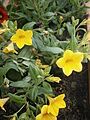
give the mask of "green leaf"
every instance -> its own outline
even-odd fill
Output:
[[[8,26],[12,32],[16,32],[15,31],[17,28],[16,24],[11,21],[8,21]]]
[[[23,27],[22,29],[27,30],[31,30],[36,23],[37,22],[29,22],[31,23],[26,23]]]
[[[25,80],[23,80],[15,82],[13,82],[9,85],[11,86],[21,88],[26,88],[30,86],[30,83],[27,83],[31,80],[29,79]]]
[[[31,50],[30,46],[25,46],[20,52],[18,56],[18,58],[24,58],[29,59],[31,56]]]
[[[31,98],[34,102],[36,100],[38,93],[38,86],[34,86],[31,90]]]
[[[44,15],[46,16],[50,16],[48,17],[53,16],[56,14],[52,12],[48,12]]]
[[[38,95],[40,95],[45,94],[43,95],[48,94],[53,94],[53,91],[51,85],[47,82],[43,82],[43,87],[39,87],[38,90]]]
[[[37,66],[30,62],[29,69],[29,71],[31,78],[32,79],[34,84],[38,85],[42,82],[42,78],[43,74],[42,72]]]
[[[58,47],[48,47],[48,46],[42,49],[44,50],[41,51],[45,51],[50,52],[54,54],[58,54],[63,52],[63,49],[62,49]]]
[[[13,70],[19,71],[17,65],[12,62],[7,62],[4,66],[5,71],[6,73],[11,69],[15,69]]]
[[[52,93],[53,92],[52,89],[51,85],[47,82],[43,82],[43,88],[45,88],[48,92]]]
[[[11,93],[8,93],[8,97],[9,96],[11,101],[21,104],[24,104],[25,102],[25,98],[22,97]]]

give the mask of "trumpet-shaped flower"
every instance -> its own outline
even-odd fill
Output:
[[[50,113],[48,113],[48,105],[44,105],[41,110],[41,113],[40,114],[36,116],[36,120],[57,120],[57,117]]]
[[[6,53],[17,53],[17,52],[14,48],[13,42],[12,44],[11,42],[8,46],[3,49],[3,52]]]
[[[31,30],[23,31],[25,30],[19,29],[16,31],[16,35],[15,33],[11,38],[11,40],[14,44],[15,42],[17,46],[20,50],[24,45],[32,45],[32,36],[33,34]]]
[[[48,113],[54,114],[52,115],[57,116],[59,112],[60,107],[61,108],[65,108],[66,106],[66,104],[64,100],[65,94],[62,94],[54,98],[48,97],[49,100]]]
[[[79,52],[74,52],[70,50],[66,50],[64,53],[63,57],[59,58],[56,63],[59,68],[62,68],[65,75],[68,76],[72,73],[73,70],[77,72],[81,72],[82,70],[82,66],[81,62],[82,62],[84,57],[83,53]]]
[[[1,110],[2,108],[5,112],[6,111],[3,106],[4,106],[4,105],[9,99],[9,97],[1,99],[0,100],[0,104]]]

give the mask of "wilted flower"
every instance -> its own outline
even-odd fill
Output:
[[[62,80],[58,77],[56,77],[50,76],[46,78],[47,80],[51,82],[56,82],[58,83]]]
[[[17,55],[17,52],[14,48],[13,42],[12,44],[11,42],[8,46],[3,49],[3,52],[6,53],[16,53]]]

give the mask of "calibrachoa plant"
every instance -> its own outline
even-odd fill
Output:
[[[6,57],[5,62],[6,60],[6,64],[0,68],[5,72],[3,81],[2,82],[2,86],[4,90],[5,83],[7,87],[13,86],[12,87],[18,88],[17,92],[15,94],[9,93],[7,98],[4,98],[0,99],[0,107],[5,111],[6,111],[3,106],[9,100],[13,102],[20,103],[20,107],[22,105],[24,105],[20,108],[21,109],[12,115],[8,116],[9,117],[13,119],[22,119],[24,113],[25,117],[25,118],[29,119],[29,117],[33,119],[39,120],[43,120],[48,119],[48,120],[53,119],[51,120],[56,120],[59,112],[59,109],[65,108],[66,106],[66,104],[64,100],[65,96],[65,94],[62,94],[55,97],[53,91],[52,86],[51,88],[50,82],[56,82],[58,83],[62,80],[58,77],[54,77],[54,76],[49,74],[51,67],[52,66],[43,64],[42,63],[40,59],[36,59],[39,57],[37,52],[37,56],[34,55],[33,50],[35,50],[34,46],[33,45],[33,39],[32,41],[33,35],[33,31],[31,30],[16,29],[11,32],[11,29],[10,30],[9,25],[10,21],[3,21],[5,22],[1,25],[4,27],[2,30],[4,29],[6,30],[1,33],[4,38],[6,32],[7,36],[8,35],[10,31],[11,33],[9,40],[5,41],[1,41],[1,45],[3,46],[2,43],[4,43],[6,44],[1,51],[2,55]],[[21,75],[23,79],[21,81],[17,79],[10,80],[9,76],[7,74],[11,69],[16,70],[13,72],[16,72]],[[25,112],[18,116],[18,114],[26,105]],[[25,77],[24,75],[27,70],[28,73]],[[20,62],[17,60],[21,59],[22,61]],[[10,66],[7,66],[7,64],[10,64]],[[6,70],[6,65],[7,67],[8,70]],[[28,53],[28,56],[25,55]],[[41,109],[41,114],[40,112]],[[9,84],[8,82],[9,80]],[[23,96],[22,94],[23,92]]]
[[[67,77],[71,75],[73,71],[77,72],[81,72],[83,68],[82,62],[85,60],[90,59],[90,55],[88,52],[88,40],[90,36],[90,33],[87,33],[85,29],[82,29],[82,25],[86,25],[87,22],[90,22],[90,20],[83,20],[80,24],[79,19],[75,19],[74,17],[71,18],[71,22],[64,22],[62,16],[60,16],[60,25],[62,22],[62,26],[58,26],[62,32],[62,36],[65,29],[67,29],[69,36],[69,38],[64,41],[62,41],[58,40],[56,36],[54,34],[59,32],[52,29],[45,29],[44,27],[40,28],[35,27],[36,23],[27,23],[20,28],[17,27],[17,21],[13,22],[9,20],[1,22],[0,37],[0,87],[2,91],[1,93],[0,106],[3,111],[8,112],[4,107],[7,101],[10,104],[16,104],[19,108],[16,112],[11,114],[7,116],[4,117],[9,118],[12,120],[23,120],[21,119],[30,120],[57,120],[57,117],[59,113],[59,109],[60,110],[67,107],[66,101],[67,97],[64,92],[60,94],[56,95],[54,92],[54,88],[51,83],[57,83],[57,85],[60,81],[64,81],[59,77],[55,76],[52,74],[50,74],[51,69],[53,65],[55,65],[60,68]],[[80,31],[81,30],[85,31],[83,37],[78,35],[78,31]],[[11,92],[10,88],[12,88]]]

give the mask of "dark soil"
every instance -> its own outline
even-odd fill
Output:
[[[57,86],[55,92],[57,93],[55,94],[64,93],[66,94],[66,98],[65,100],[67,104],[67,105],[66,109],[60,110],[60,113],[58,117],[58,120],[90,120],[90,105],[88,105],[88,73],[87,64],[84,64],[83,67],[83,71],[79,73],[72,72],[74,73],[69,77],[64,76],[61,69],[61,72],[59,68],[59,71],[57,67],[55,67],[53,68],[57,70],[54,70],[54,75],[56,76],[60,76],[62,79],[62,83],[61,81],[58,87]],[[50,72],[53,73],[53,70]]]

